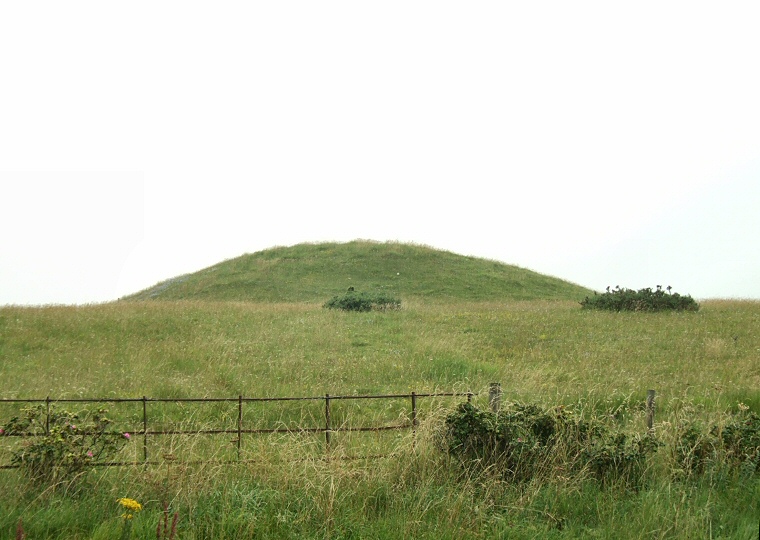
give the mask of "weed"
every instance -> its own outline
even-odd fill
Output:
[[[156,536],[157,540],[174,540],[176,532],[179,513],[177,512],[174,513],[171,521],[171,525],[169,525],[169,512],[168,503],[164,502],[162,515],[159,519],[156,530]]]
[[[124,513],[121,516],[123,521],[122,526],[122,533],[120,537],[121,540],[127,540],[131,537],[132,522],[133,518],[142,510],[142,505],[134,499],[128,498],[117,499],[117,503],[121,505]]]

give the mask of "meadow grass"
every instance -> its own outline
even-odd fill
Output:
[[[647,388],[657,390],[659,406],[667,408],[672,400],[690,400],[718,411],[740,399],[749,405],[760,405],[759,337],[756,333],[760,312],[757,302],[706,302],[698,313],[612,313],[583,311],[573,302],[551,302],[409,304],[398,312],[348,313],[323,309],[313,304],[250,304],[195,301],[124,303],[78,307],[0,308],[1,398],[73,397],[257,397],[342,395],[444,390],[479,391],[498,380],[508,399],[562,403],[588,397],[601,401],[645,396]]]
[[[501,382],[505,400],[567,406],[600,417],[620,407],[626,414],[618,421],[643,428],[646,389],[657,390],[656,433],[669,444],[680,416],[687,412],[706,423],[718,421],[740,402],[760,412],[760,306],[757,302],[709,301],[696,313],[614,313],[587,311],[571,301],[427,302],[411,299],[395,312],[347,313],[323,309],[316,303],[258,303],[206,301],[128,302],[76,307],[0,308],[0,398],[129,397],[262,397],[342,395],[473,390],[483,406],[489,382]],[[135,519],[133,531],[139,538],[152,538],[164,500],[180,514],[179,538],[755,538],[759,516],[760,486],[757,479],[719,468],[702,477],[673,478],[672,456],[664,449],[649,464],[644,489],[600,485],[589,475],[568,475],[554,469],[535,482],[513,486],[494,475],[469,475],[440,450],[436,441],[444,416],[456,400],[420,400],[422,423],[415,439],[408,431],[382,435],[337,433],[328,460],[322,434],[249,436],[244,439],[242,464],[222,464],[236,457],[232,438],[173,436],[151,443],[150,451],[163,465],[93,469],[76,489],[30,487],[18,470],[0,471],[0,537],[12,537],[20,517],[29,538],[112,538],[120,532],[118,496],[142,501],[146,510]],[[180,405],[150,405],[156,422],[195,429],[236,425],[236,404]],[[337,426],[409,421],[408,401],[334,402]],[[260,426],[323,423],[324,402],[246,406],[245,424]],[[141,409],[109,405],[118,421],[139,422]],[[140,437],[124,450],[124,459],[141,460]],[[169,457],[201,456],[219,461],[192,465]],[[0,426],[14,411],[13,406],[0,406]],[[352,459],[363,453],[386,455],[377,459]]]

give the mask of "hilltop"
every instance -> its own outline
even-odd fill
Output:
[[[401,243],[384,243],[358,240],[346,243],[301,244],[288,247],[277,247],[227,260],[197,272],[172,278],[121,300],[184,300],[189,299],[274,302],[323,302],[352,286],[358,291],[380,291],[406,298],[474,300],[528,300],[541,299],[580,300],[592,291],[578,285],[515,266],[491,260],[461,255],[424,246]]]

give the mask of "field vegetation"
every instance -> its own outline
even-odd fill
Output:
[[[64,483],[32,484],[20,469],[0,470],[0,538],[13,538],[20,521],[28,539],[115,538],[127,527],[117,498],[133,498],[143,506],[128,524],[133,537],[153,538],[165,505],[178,514],[177,539],[215,538],[755,538],[760,517],[760,482],[755,468],[733,465],[721,432],[743,433],[732,421],[760,410],[760,304],[751,301],[703,300],[698,311],[652,313],[582,310],[579,302],[591,292],[577,286],[490,261],[438,254],[426,247],[360,243],[283,248],[227,262],[114,303],[86,306],[0,307],[0,398],[316,396],[475,391],[474,408],[488,410],[488,383],[501,382],[505,412],[513,404],[535,404],[534,411],[567,410],[577,424],[592,422],[634,435],[646,436],[644,404],[648,388],[658,392],[654,431],[659,447],[637,461],[637,482],[598,477],[591,462],[575,461],[571,471],[556,456],[570,446],[556,446],[549,457],[531,449],[535,470],[519,481],[499,467],[499,458],[473,467],[447,448],[442,436],[465,397],[421,400],[418,432],[336,433],[328,454],[323,434],[279,434],[246,436],[239,465],[229,436],[168,436],[148,448],[159,465],[89,468]],[[194,429],[235,425],[235,406],[167,404],[151,413],[166,425]],[[378,425],[410,420],[407,400],[336,403],[335,425]],[[322,425],[325,403],[316,401],[249,407],[243,420],[253,425]],[[361,312],[324,309],[322,304],[351,287],[400,297],[401,309]],[[141,411],[133,404],[110,404],[108,416],[115,426],[134,426]],[[143,449],[138,434],[118,449],[118,459],[140,462]],[[8,464],[24,440],[0,435],[0,463]],[[22,404],[0,403],[0,428],[21,411]],[[416,277],[436,268],[440,279]],[[394,262],[376,273],[379,258]],[[296,252],[298,264],[283,255]],[[85,404],[72,404],[84,416]],[[267,268],[278,274],[266,281]],[[697,460],[685,463],[684,451]]]

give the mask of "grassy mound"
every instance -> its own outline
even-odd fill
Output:
[[[361,291],[386,294],[404,299],[411,298],[473,300],[524,300],[545,299],[580,300],[592,292],[583,287],[521,268],[494,261],[459,255],[418,245],[354,241],[346,243],[301,244],[289,247],[278,247],[231,259],[195,273],[171,279],[128,297],[123,300],[145,300],[150,299],[173,300],[201,299],[206,300],[281,302],[323,302],[352,286]]]

